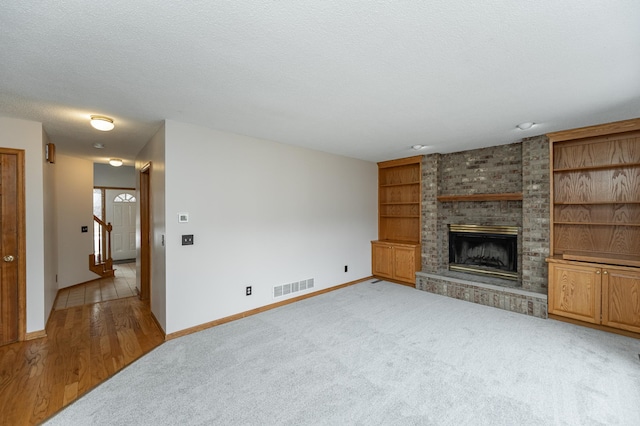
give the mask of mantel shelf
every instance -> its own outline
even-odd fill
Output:
[[[522,193],[488,193],[484,194],[479,194],[457,195],[442,195],[437,197],[437,200],[441,202],[453,202],[476,201],[518,201],[523,199]]]

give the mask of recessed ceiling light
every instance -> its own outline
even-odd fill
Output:
[[[534,126],[536,124],[532,122],[525,122],[517,125],[516,127],[521,130],[527,130]]]
[[[104,148],[104,144],[100,143],[97,143],[97,142],[93,144],[93,147],[97,149],[102,149]]]
[[[120,159],[113,158],[109,160],[109,164],[115,167],[119,167],[123,165],[123,161]]]
[[[92,127],[98,130],[103,131],[111,131],[114,127],[113,119],[108,117],[95,115],[91,115],[90,123]]]
[[[425,146],[420,144],[415,144],[417,145],[413,145],[412,148],[414,150],[420,150],[424,148],[425,148]]]

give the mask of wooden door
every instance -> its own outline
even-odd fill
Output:
[[[611,268],[605,268],[602,274],[602,324],[639,333],[640,333],[640,272]]]
[[[393,250],[391,245],[373,242],[372,245],[372,271],[374,276],[392,278],[393,276],[393,265],[392,261],[393,255]]]
[[[415,284],[415,275],[416,269],[415,265],[416,261],[415,258],[415,247],[396,246],[394,247],[393,262],[394,277],[398,280],[412,284]]]
[[[19,280],[20,264],[19,259],[21,255],[19,245],[21,214],[19,199],[19,179],[22,175],[22,164],[17,153],[5,153],[7,150],[0,150],[0,269],[0,346],[17,341],[20,337],[20,284]]]
[[[596,324],[600,324],[601,304],[601,269],[595,267],[569,264],[549,263],[549,313]]]

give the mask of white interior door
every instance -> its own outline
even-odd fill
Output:
[[[112,224],[112,231],[111,235],[112,247],[112,256],[113,260],[135,259],[136,255],[136,225],[135,221],[137,204],[137,200],[133,190],[119,190],[107,189],[105,192],[105,206],[106,222]]]

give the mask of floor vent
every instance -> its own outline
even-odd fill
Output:
[[[287,295],[314,288],[314,279],[313,278],[276,286],[273,289],[273,297],[276,298],[282,297]]]

